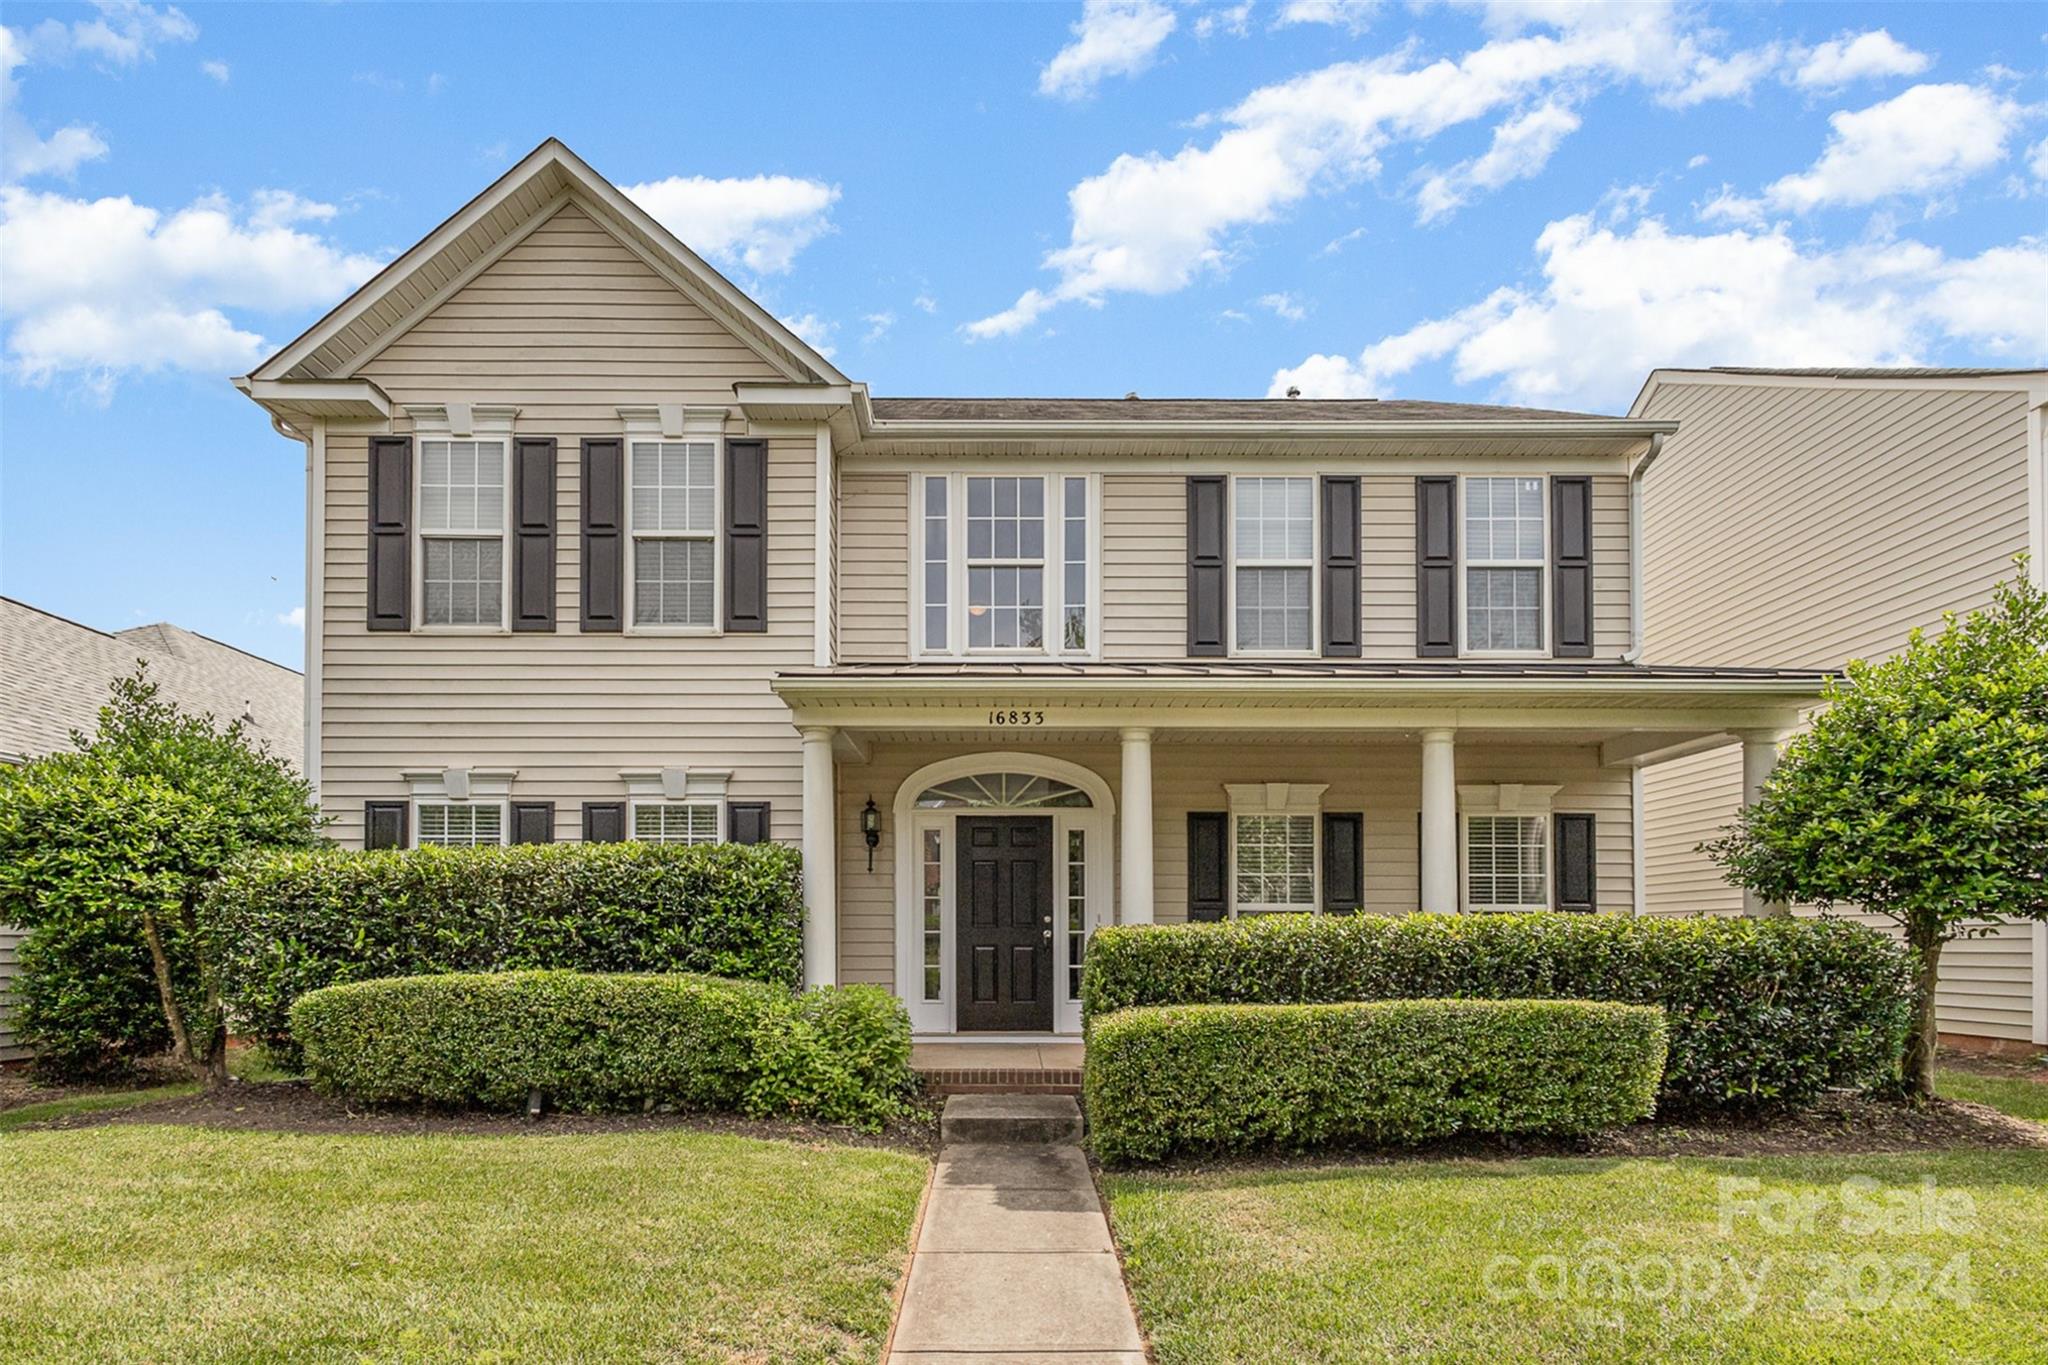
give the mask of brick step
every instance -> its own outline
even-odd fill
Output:
[[[1080,1110],[1072,1096],[1049,1094],[956,1094],[947,1099],[941,1117],[941,1145],[968,1144],[1048,1144],[1079,1143],[1083,1130]]]
[[[1081,1091],[1081,1071],[1077,1068],[1014,1067],[1006,1068],[974,1067],[927,1067],[917,1068],[928,1092],[936,1095],[1021,1093],[1079,1095]]]

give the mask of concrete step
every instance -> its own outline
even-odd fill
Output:
[[[947,1098],[941,1115],[941,1145],[968,1144],[1048,1144],[1079,1143],[1083,1130],[1080,1109],[1073,1098],[1065,1095],[957,1094]]]

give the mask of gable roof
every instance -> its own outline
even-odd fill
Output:
[[[1630,416],[1647,416],[1659,389],[1666,386],[1707,385],[1767,387],[1801,387],[1882,390],[1887,388],[1908,389],[2009,390],[2039,394],[2048,393],[2048,367],[1823,367],[1677,366],[1656,368],[1648,374],[1629,410]]]
[[[163,697],[194,713],[212,713],[221,724],[246,714],[251,735],[302,767],[304,690],[302,674],[180,627],[162,622],[110,634],[0,596],[0,763],[71,748],[70,731],[92,732],[112,681],[133,674],[139,659],[147,662],[150,677],[160,685]]]
[[[569,202],[577,203],[680,291],[713,316],[794,383],[847,383],[836,368],[559,141],[551,137],[288,345],[236,382],[244,388],[281,381],[346,381],[367,361]]]

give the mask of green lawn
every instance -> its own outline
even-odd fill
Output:
[[[2021,1076],[2002,1077],[1948,1067],[1937,1070],[1936,1090],[1942,1097],[1969,1101],[1985,1105],[2014,1116],[2048,1124],[2048,1084]]]
[[[676,1129],[604,1136],[328,1136],[139,1125],[0,1134],[0,1335],[8,1362],[104,1360],[873,1361],[890,1318],[890,1291],[902,1268],[927,1163],[904,1152],[764,1141]]]
[[[2048,1152],[1980,1152],[1825,1158],[1429,1161],[1315,1170],[1114,1175],[1106,1183],[1139,1314],[1162,1364],[1349,1361],[1534,1362],[2040,1362],[2048,1333]],[[1865,1199],[1917,1200],[1926,1177],[1940,1196],[1917,1226],[1853,1228],[1841,1183],[1860,1176],[1880,1183]],[[1811,1203],[1811,1225],[1768,1228],[1746,1211],[1758,1197],[1779,1211]],[[1761,1181],[1754,1196],[1731,1192],[1731,1226],[1721,1228],[1722,1179]]]

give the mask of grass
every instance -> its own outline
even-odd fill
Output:
[[[1403,1162],[1336,1169],[1113,1175],[1105,1182],[1136,1303],[1161,1365],[1237,1362],[1441,1361],[1616,1362],[2038,1362],[2048,1334],[2048,1152],[1975,1151],[1899,1156]],[[1842,1182],[1868,1178],[1918,1212],[1928,1178],[1943,1216],[1886,1230],[1855,1227]],[[1772,1208],[1813,1207],[1810,1226],[1769,1226],[1744,1213],[1721,1225],[1722,1180],[1754,1180]]]
[[[926,1167],[920,1157],[884,1150],[774,1142],[684,1130],[589,1136],[331,1136],[139,1124],[0,1135],[0,1333],[9,1363],[66,1360],[322,1361],[874,1360],[884,1333]]]
[[[2016,1117],[2048,1124],[2048,1084],[2021,1076],[2004,1077],[1950,1067],[1939,1069],[1936,1074],[1936,1092],[1943,1097],[1979,1103]]]

